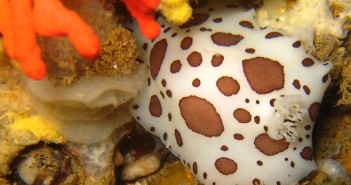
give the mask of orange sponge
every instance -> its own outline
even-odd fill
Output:
[[[160,0],[122,0],[131,14],[137,21],[139,25],[139,28],[144,36],[149,39],[155,39],[160,33],[160,28],[159,24],[155,21],[154,16],[154,12],[157,8],[160,2]]]
[[[94,60],[98,56],[100,49],[99,41],[93,30],[74,12],[65,8],[63,4],[58,0],[0,0],[0,23],[0,31],[4,38],[4,47],[10,58],[13,58],[18,60],[24,73],[34,79],[41,79],[45,77],[46,73],[46,67],[40,56],[41,52],[36,40],[36,34],[49,37],[56,36],[68,36],[74,46],[83,57]]]

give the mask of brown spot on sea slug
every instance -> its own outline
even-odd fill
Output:
[[[313,157],[313,151],[311,147],[304,147],[302,151],[301,150],[300,155],[303,159],[307,160],[312,161]]]
[[[284,88],[284,79],[285,81],[284,67],[277,61],[268,58],[260,57],[257,57],[249,59],[243,60],[243,69],[248,82],[252,90],[259,94],[266,94],[274,91],[279,90]]]
[[[202,61],[202,56],[199,52],[195,51],[191,53],[190,53],[188,57],[187,58],[189,65],[193,67],[197,67],[201,65]]]
[[[197,78],[192,81],[192,85],[195,87],[199,87],[201,85],[201,81]]]
[[[174,61],[173,61],[170,67],[170,69],[171,73],[175,73],[179,72],[182,66],[181,62],[179,61],[181,60],[176,60]]]
[[[183,145],[183,141],[181,135],[181,134],[176,128],[174,133],[176,140],[176,141],[179,147],[182,147]]]
[[[229,175],[235,173],[237,169],[238,168],[236,163],[231,159],[225,157],[221,157],[215,161],[215,166],[218,171],[222,174],[225,175]]]
[[[269,33],[265,36],[266,39],[270,39],[283,36],[284,35],[278,32],[271,32]]]
[[[187,97],[183,97],[179,102],[179,107],[183,118],[188,128],[194,132],[208,137],[220,136],[224,130],[223,122],[219,114],[211,103],[205,99],[195,96],[189,96]]]
[[[306,67],[309,67],[313,65],[314,63],[314,61],[310,58],[306,58],[302,61],[302,65]]]
[[[245,137],[241,134],[237,133],[233,135],[234,139],[237,140],[243,140],[244,138]]]
[[[312,103],[309,108],[308,111],[310,117],[312,121],[316,121],[318,114],[320,106],[320,103],[318,102],[314,102],[316,103]]]
[[[269,135],[265,133],[258,135],[255,139],[254,143],[256,148],[261,152],[266,155],[269,156],[275,155],[288,149],[289,145],[289,143],[284,140],[286,139],[275,140],[269,137]]]
[[[252,23],[248,21],[242,21],[238,23],[243,27],[251,29],[255,28],[254,27]]]
[[[239,84],[236,80],[231,77],[226,76],[222,76],[224,77],[219,78],[216,83],[218,89],[223,95],[227,96],[231,96],[238,93],[240,89],[240,85]]]
[[[153,79],[155,80],[158,75],[159,72],[165,56],[168,45],[167,41],[166,39],[162,39],[155,44],[151,50],[150,57],[150,72]]]
[[[212,56],[211,63],[213,67],[217,67],[219,66],[223,63],[224,57],[224,56],[220,54],[216,54]]]
[[[199,25],[205,22],[209,18],[209,14],[195,13],[191,16],[193,17],[187,22],[180,26],[180,28],[184,29],[186,28],[190,28],[190,27]]]
[[[159,99],[156,95],[152,95],[150,100],[149,107],[149,111],[152,116],[156,117],[160,117],[162,114],[162,107]]]
[[[248,123],[250,122],[252,117],[251,116],[250,112],[249,112],[246,110],[242,108],[239,108],[235,110],[233,114],[234,118],[240,123]]]
[[[239,43],[244,37],[240,35],[235,35],[231,33],[215,32],[217,33],[215,33],[211,35],[211,40],[212,38],[213,43],[219,46],[233,46]]]
[[[182,50],[186,50],[190,48],[193,42],[193,39],[190,37],[185,37],[181,42],[181,46],[180,46]]]

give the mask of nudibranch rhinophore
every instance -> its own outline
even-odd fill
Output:
[[[298,36],[285,36],[282,31],[259,27],[255,19],[254,9],[247,11],[229,1],[212,1],[208,4],[193,11],[193,19],[182,26],[174,26],[161,19],[162,33],[157,39],[150,41],[137,39],[140,49],[140,59],[148,63],[150,72],[145,86],[131,105],[131,113],[147,130],[160,137],[166,146],[186,165],[191,169],[193,174],[204,184],[218,184],[222,185],[233,184],[295,184],[317,167],[313,159],[312,132],[322,97],[330,81],[328,73],[332,66],[328,63],[322,63],[306,52],[302,46]],[[135,28],[134,35],[140,37]]]

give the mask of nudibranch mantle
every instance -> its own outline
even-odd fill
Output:
[[[295,184],[317,167],[313,159],[312,138],[312,131],[323,94],[330,81],[328,74],[331,64],[322,63],[312,56],[306,53],[300,42],[298,37],[285,37],[282,32],[268,28],[260,29],[254,17],[254,10],[246,11],[228,1],[212,1],[212,3],[195,10],[191,21],[182,26],[175,26],[164,21],[161,35],[153,41],[143,40],[133,27],[140,50],[140,59],[148,63],[150,71],[146,85],[131,104],[131,113],[147,130],[160,137],[165,144],[183,163],[189,167],[198,180],[205,184]],[[282,120],[281,127],[271,120]],[[292,117],[287,120],[281,117]]]

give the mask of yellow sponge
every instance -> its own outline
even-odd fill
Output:
[[[46,142],[61,143],[64,141],[63,137],[57,133],[57,131],[50,127],[43,119],[38,116],[32,116],[34,117],[27,118],[17,121],[9,126],[9,129],[13,131],[28,131],[35,135],[38,138]]]
[[[190,18],[192,14],[192,9],[189,4],[188,0],[161,0],[159,7],[159,9],[163,15],[167,18],[167,20],[174,23],[175,24],[180,25],[188,21]]]

